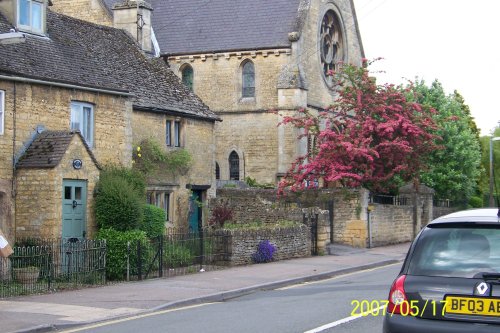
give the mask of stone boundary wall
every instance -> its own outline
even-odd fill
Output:
[[[433,210],[433,219],[435,219],[441,216],[443,216],[461,210],[460,208],[454,207],[434,207]]]
[[[293,258],[297,258],[310,256],[311,250],[310,229],[304,225],[293,227],[266,229],[265,228],[253,230],[222,230],[225,232],[229,232],[229,236],[223,238],[228,240],[227,249],[228,254],[227,261],[231,266],[238,265],[254,264],[252,257],[257,250],[258,245],[261,241],[266,240],[275,245],[277,249],[273,257],[274,260],[281,260]]]
[[[413,238],[413,206],[406,205],[400,206],[387,205],[379,204],[375,204],[371,213],[370,214],[370,224],[372,240],[372,247],[382,246],[392,244],[411,241]]]
[[[303,214],[318,214],[318,253],[324,252],[326,244],[330,243],[331,235],[329,207],[333,207],[333,243],[365,248],[369,246],[370,234],[372,247],[381,246],[411,241],[420,230],[434,218],[459,210],[457,208],[439,207],[432,207],[432,195],[426,192],[412,197],[411,190],[405,194],[408,199],[402,201],[406,205],[400,205],[369,203],[369,192],[364,189],[327,189],[306,191],[299,195],[291,194],[283,198],[278,198],[275,190],[258,189],[254,188],[244,189],[217,189],[217,197],[209,203],[210,207],[220,204],[228,205],[233,211],[233,218],[235,223],[249,223],[257,221],[264,223],[274,223],[279,220],[285,220],[303,222]],[[417,202],[417,209],[413,206],[413,202]],[[370,226],[367,224],[370,218]]]

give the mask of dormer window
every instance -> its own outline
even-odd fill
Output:
[[[17,10],[18,16],[17,22],[18,24],[18,28],[23,31],[31,32],[40,34],[44,32],[44,25],[45,9],[44,0],[18,0],[18,6]]]

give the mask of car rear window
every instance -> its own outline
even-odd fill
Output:
[[[500,225],[490,226],[458,227],[454,226],[446,227],[434,227],[426,228],[415,245],[415,247],[409,263],[408,273],[413,275],[457,277],[471,278],[480,273],[496,273],[500,272]]]

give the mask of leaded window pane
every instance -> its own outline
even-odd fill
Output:
[[[246,62],[243,67],[242,74],[242,86],[243,90],[242,93],[242,97],[254,97],[255,95],[255,71],[254,66],[252,62]]]
[[[171,146],[172,145],[171,134],[171,126],[172,122],[169,120],[167,120],[166,123],[166,144],[167,146]]]
[[[73,130],[78,130],[89,146],[92,147],[93,145],[93,107],[88,104],[74,102],[71,104],[70,127]]]
[[[230,180],[238,180],[240,179],[239,170],[239,158],[238,154],[234,151],[230,154],[229,158],[230,174]]]
[[[33,2],[32,3],[32,9],[31,7],[32,13],[32,27],[34,31],[42,31],[42,13],[43,9],[41,3]]]
[[[25,26],[30,26],[30,1],[28,0],[19,0],[19,24]]]
[[[180,123],[176,121],[175,123],[174,121],[174,143],[175,147],[180,147]]]
[[[187,86],[190,90],[193,90],[193,79],[194,75],[193,74],[193,70],[191,66],[186,66],[182,71],[182,80],[183,84]]]

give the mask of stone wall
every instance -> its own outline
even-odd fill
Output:
[[[329,189],[314,191],[307,191],[299,195],[290,194],[283,198],[278,198],[275,190],[251,189],[218,189],[216,198],[210,202],[210,208],[219,205],[228,205],[233,211],[233,218],[235,223],[249,223],[259,221],[263,223],[273,223],[278,220],[287,220],[301,222],[304,216],[318,215],[318,248],[320,252],[331,239],[330,221],[333,220],[333,244],[343,244],[362,248],[370,246],[370,236],[372,246],[380,246],[410,241],[418,231],[430,221],[428,210],[419,207],[418,212],[420,216],[418,220],[419,227],[415,227],[414,220],[414,207],[407,201],[408,205],[397,205],[369,204],[369,191],[362,189]],[[423,196],[419,201],[424,206],[424,202],[428,202],[428,196]],[[333,207],[333,217],[329,214]]]
[[[7,81],[0,81],[0,90],[5,91],[5,103],[4,134],[0,136],[0,208],[4,213],[0,221],[3,230],[11,242],[15,236],[14,223],[14,218],[17,214],[15,207],[29,206],[33,209],[42,204],[53,211],[49,213],[50,224],[55,224],[54,219],[60,215],[54,205],[50,206],[43,193],[32,194],[35,188],[39,189],[43,182],[51,182],[56,175],[48,175],[46,170],[23,175],[27,179],[20,179],[21,186],[26,186],[27,194],[12,186],[14,177],[12,160],[21,155],[24,149],[29,145],[36,134],[38,126],[42,126],[47,130],[70,130],[71,102],[78,101],[92,104],[94,108],[94,146],[90,148],[100,165],[113,164],[131,166],[132,139],[131,126],[132,103],[126,98],[118,96],[77,90]],[[76,179],[88,179],[94,175],[76,175]],[[40,223],[42,216],[34,216],[33,223]],[[62,196],[58,195],[57,200],[62,200]],[[36,202],[35,198],[40,198],[41,202]],[[53,235],[55,231],[46,232]],[[59,201],[52,203],[60,205]],[[21,211],[21,216],[27,212]],[[16,198],[19,193],[21,199]],[[93,195],[88,195],[91,200]],[[88,222],[93,225],[92,221]]]
[[[49,8],[56,12],[101,25],[111,26],[113,25],[113,21],[106,8],[105,8],[102,0],[52,0],[52,7]]]
[[[322,75],[321,60],[321,54],[318,48],[320,44],[319,35],[319,31],[323,16],[328,10],[333,10],[342,22],[342,28],[344,33],[343,40],[343,44],[345,55],[345,59],[339,59],[347,63],[361,66],[361,60],[364,55],[361,49],[361,41],[357,36],[355,19],[351,6],[351,1],[347,0],[311,0],[309,14],[305,20],[301,38],[299,39],[297,46],[293,46],[298,50],[292,54],[304,70],[307,81],[308,96],[307,103],[310,105],[321,108],[327,107],[331,102],[334,95],[333,91],[328,88]]]
[[[390,205],[374,204],[373,209],[370,214],[370,224],[373,247],[410,241],[413,239],[413,206],[396,206]]]
[[[17,189],[16,206],[16,238],[40,237],[45,238],[59,238],[62,234],[62,217],[63,179],[76,179],[85,180],[87,184],[86,221],[87,237],[92,238],[97,229],[94,217],[94,204],[93,195],[95,186],[99,178],[99,170],[90,157],[79,136],[74,135],[66,153],[57,167],[46,169],[18,169],[16,180]],[[82,159],[82,169],[77,170],[73,168],[72,163],[73,159]]]
[[[277,228],[264,228],[256,230],[233,230],[229,231],[229,236],[222,238],[228,241],[227,247],[228,255],[227,260],[230,265],[238,265],[253,264],[252,256],[256,253],[259,243],[264,240],[269,240],[270,243],[276,246],[277,250],[273,256],[273,260],[280,260],[304,257],[311,255],[310,230],[306,225],[299,225],[295,227]]]
[[[186,174],[174,173],[163,173],[158,177],[150,180],[152,186],[160,185],[167,188],[171,191],[170,202],[169,221],[173,226],[184,227],[189,215],[189,198],[192,192],[186,187],[188,184],[210,186],[202,200],[215,196],[215,151],[214,122],[173,116],[161,113],[134,111],[132,124],[134,145],[138,145],[143,139],[152,139],[168,152],[179,148],[166,146],[166,120],[179,121],[181,125],[180,138],[181,148],[185,149],[192,157],[192,163]],[[202,220],[206,221],[208,215],[203,211]]]
[[[460,208],[454,207],[434,207],[433,210],[433,219],[435,219],[441,216],[443,216],[461,210]]]

